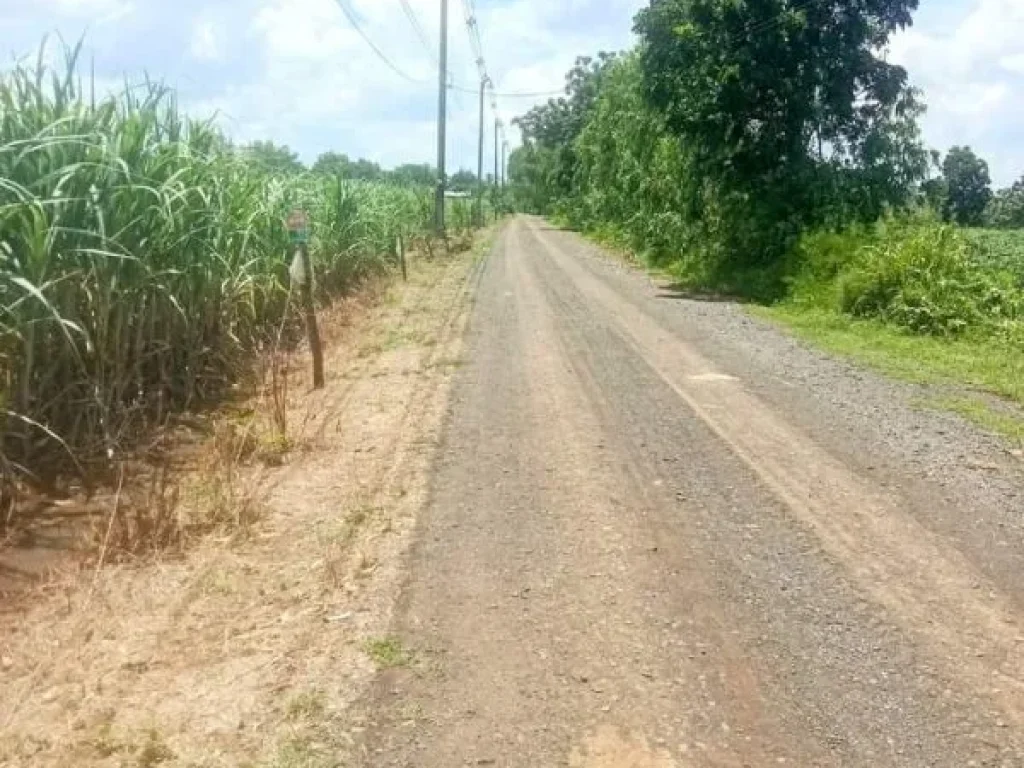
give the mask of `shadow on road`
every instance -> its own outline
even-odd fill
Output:
[[[712,291],[698,289],[679,284],[668,284],[659,286],[659,292],[656,297],[660,299],[684,300],[709,303],[750,304],[752,300],[737,295],[720,293]]]

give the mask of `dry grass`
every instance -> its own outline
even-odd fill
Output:
[[[88,571],[71,573],[36,589],[19,618],[0,623],[0,764],[29,765],[309,766],[334,764],[348,742],[343,710],[375,671],[364,650],[367,638],[385,636],[400,575],[400,562],[425,492],[426,471],[440,426],[449,371],[438,361],[458,359],[469,258],[414,264],[410,280],[393,301],[361,298],[326,313],[328,388],[310,393],[305,362],[300,356],[269,370],[265,401],[213,420],[208,436],[181,463],[197,470],[184,476],[157,473],[135,483],[126,465],[122,485],[91,535],[100,552]],[[408,324],[418,325],[409,342],[360,359],[359,341],[387,337]]]

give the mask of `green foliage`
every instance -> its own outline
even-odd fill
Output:
[[[430,165],[402,165],[391,171],[384,170],[378,163],[365,159],[351,160],[348,155],[330,151],[320,155],[312,167],[313,172],[347,180],[372,181],[386,181],[407,186],[433,187],[436,183],[436,172]]]
[[[861,318],[875,318],[915,333],[953,337],[972,331],[1015,339],[1024,326],[1024,292],[1009,272],[994,267],[986,248],[955,227],[941,224],[888,220],[874,226],[856,228],[840,233],[818,231],[805,235],[794,252],[791,304],[828,309]]]
[[[581,56],[566,77],[566,96],[552,100],[535,108],[513,122],[522,130],[524,145],[511,156],[509,174],[513,185],[532,189],[526,201],[530,209],[549,214],[561,203],[566,202],[573,192],[577,163],[575,141],[585,127],[595,104],[601,93],[602,81],[617,59],[615,54],[601,52],[596,59]]]
[[[291,252],[283,220],[294,206],[308,209],[313,225],[312,251],[320,296],[347,289],[360,277],[383,266],[399,230],[419,231],[429,223],[429,194],[391,186],[352,182],[297,171],[293,161],[277,165],[292,154],[268,145],[236,153],[212,126],[180,116],[168,91],[155,84],[93,103],[76,75],[76,51],[69,51],[65,71],[18,66],[0,76],[0,398],[6,412],[0,469],[19,465],[40,474],[69,456],[113,456],[122,442],[175,410],[198,405],[224,392],[241,375],[252,354],[273,336],[289,313],[288,264]]]
[[[1000,230],[973,228],[963,232],[974,246],[980,263],[992,269],[1003,270],[1015,275],[1020,285],[1024,289],[1024,230]]]
[[[248,163],[267,173],[279,175],[299,172],[305,169],[297,154],[284,145],[279,146],[270,141],[256,141],[240,149],[242,154]]]
[[[1010,187],[998,191],[989,202],[984,215],[984,219],[986,226],[999,229],[1024,229],[1024,176]]]
[[[461,169],[452,175],[448,181],[448,188],[453,191],[460,192],[475,192],[477,189],[477,179],[476,174],[471,171],[465,169]]]
[[[919,333],[939,335],[958,335],[970,328],[1015,321],[1024,317],[1024,301],[1013,285],[998,274],[981,269],[973,258],[969,242],[956,230],[947,226],[934,226],[915,229],[896,238],[864,247],[859,260],[839,278],[840,309],[857,317],[876,317]]]
[[[877,55],[893,32],[907,26],[918,0],[880,0],[858,5],[856,12],[842,12],[832,4],[810,3],[793,4],[785,0],[654,0],[637,15],[636,29],[642,40],[643,87],[649,103],[664,115],[668,130],[687,145],[695,172],[714,186],[713,211],[722,218],[721,233],[738,236],[720,241],[728,259],[738,265],[778,262],[804,227],[826,221],[872,220],[889,205],[905,205],[928,160],[919,142],[916,119],[921,110],[903,69],[887,63]]]
[[[389,173],[389,178],[396,183],[410,186],[435,187],[437,182],[437,170],[427,164],[405,164],[397,167]]]
[[[991,182],[987,163],[976,156],[969,147],[952,147],[943,162],[943,173],[946,191],[943,213],[945,219],[966,226],[976,226],[982,223],[984,213],[992,196],[990,186]]]
[[[785,303],[769,307],[753,308],[756,314],[781,322],[803,337],[836,353],[851,357],[888,375],[917,383],[961,384],[1024,403],[1024,344],[1011,345],[1005,338],[968,334],[962,337],[922,336],[873,320],[858,319],[826,309],[817,309]]]
[[[640,74],[638,57],[630,56],[619,61],[606,72],[601,94],[593,106],[591,116],[577,140],[575,148],[578,164],[574,184],[579,193],[567,206],[570,222],[583,229],[615,228],[628,245],[654,264],[665,264],[685,257],[689,250],[700,245],[699,229],[702,220],[692,204],[696,184],[689,169],[689,160],[681,145],[665,132],[662,119],[646,105],[639,88]]]
[[[855,13],[837,13],[833,7],[763,0],[737,4],[727,0],[655,0],[636,17],[642,44],[634,54],[579,60],[567,79],[567,96],[538,107],[519,120],[525,145],[512,156],[510,171],[516,203],[525,210],[559,214],[579,229],[612,233],[651,263],[669,267],[691,286],[733,290],[763,298],[779,295],[792,246],[805,231],[826,225],[836,229],[875,219],[888,209],[906,207],[918,198],[917,186],[928,168],[929,156],[920,144],[916,120],[921,110],[904,71],[877,58],[890,33],[908,24],[917,0],[875,0]]]

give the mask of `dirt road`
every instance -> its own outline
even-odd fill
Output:
[[[458,374],[428,505],[420,520],[392,632],[403,651],[357,707],[357,761],[364,765],[446,768],[468,765],[593,768],[685,768],[689,766],[1024,766],[1024,481],[1019,460],[957,419],[914,408],[915,389],[886,382],[803,348],[731,306],[680,299],[635,271],[596,256],[592,247],[535,219],[518,218],[503,231],[484,266],[469,334],[467,362]]]

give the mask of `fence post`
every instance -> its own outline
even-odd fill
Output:
[[[315,310],[313,291],[313,268],[308,248],[309,232],[308,216],[302,211],[293,211],[288,220],[288,228],[291,240],[298,247],[298,256],[301,261],[303,278],[300,283],[300,289],[307,334],[313,361],[313,389],[324,389],[325,379],[322,347]]]
[[[404,241],[404,238],[400,232],[397,237],[397,248],[403,279],[403,281],[408,281],[407,265]]]

